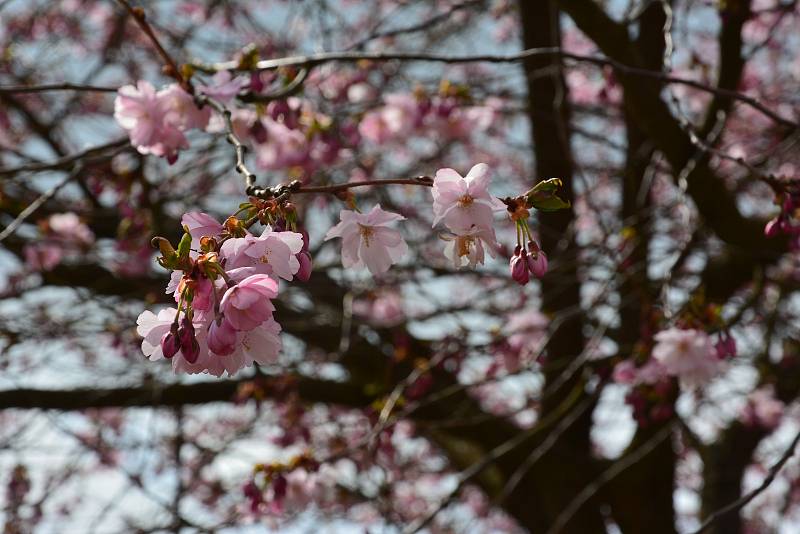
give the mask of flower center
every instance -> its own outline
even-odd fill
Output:
[[[458,205],[463,208],[471,206],[474,200],[473,197],[468,194],[466,194],[461,197],[460,197],[458,201]]]
[[[374,233],[374,231],[372,227],[359,224],[359,231],[365,243],[365,246],[368,247],[370,246],[370,240]]]
[[[266,250],[264,254],[259,258],[259,261],[262,263],[269,264],[269,256],[271,252],[270,250]]]
[[[465,236],[463,237],[458,237],[457,244],[459,257],[468,256],[474,242],[474,237]]]

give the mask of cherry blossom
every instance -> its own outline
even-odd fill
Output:
[[[384,99],[386,104],[382,107],[365,115],[359,125],[359,133],[365,138],[376,144],[382,144],[388,141],[410,134],[420,119],[419,105],[415,98],[411,95],[397,93],[386,95]]]
[[[400,215],[384,211],[378,203],[368,214],[347,210],[340,211],[340,222],[327,232],[325,239],[342,238],[342,263],[345,268],[368,268],[373,275],[379,275],[386,272],[392,264],[396,263],[408,252],[408,247],[398,231],[387,227],[392,223],[406,219]]]
[[[278,277],[291,281],[301,268],[301,263],[299,257],[303,252],[304,242],[302,234],[289,231],[277,232],[267,226],[259,237],[248,235],[242,238],[227,239],[220,249],[221,255],[227,259],[226,268],[231,269],[243,267],[255,267],[255,272],[270,275],[277,279]],[[305,261],[310,261],[310,254]]]
[[[485,250],[492,258],[496,257],[496,250],[498,246],[494,232],[482,229],[476,227],[461,235],[453,234],[444,234],[440,237],[446,241],[444,252],[445,256],[450,260],[455,268],[460,268],[466,266],[473,268],[480,264],[484,264],[485,254]]]
[[[214,98],[225,104],[229,103],[241,90],[248,86],[250,82],[247,78],[240,76],[235,76],[229,71],[221,71],[213,76],[211,85],[206,85],[200,84],[196,87],[198,92]]]
[[[775,398],[774,388],[771,386],[764,386],[752,392],[748,395],[747,402],[740,413],[740,419],[744,423],[751,426],[760,426],[767,429],[774,429],[779,425],[784,413],[784,403]]]
[[[251,330],[271,317],[275,308],[270,299],[276,298],[278,291],[278,286],[276,281],[266,275],[256,274],[250,276],[227,290],[220,303],[220,309],[231,326],[237,330],[244,331]]]
[[[195,104],[191,96],[175,83],[157,92],[150,82],[139,80],[136,86],[128,85],[119,88],[115,103],[114,117],[120,125],[129,132],[130,140],[140,153],[166,157],[170,163],[176,162],[178,150],[190,148],[183,131],[193,128],[204,128],[210,116],[209,109],[200,110]]]
[[[487,164],[480,163],[472,167],[464,178],[454,170],[449,168],[441,169],[436,173],[432,190],[434,219],[433,225],[443,222],[454,234],[461,235],[477,230],[492,231],[494,212],[505,210],[505,205],[490,194],[488,190],[490,179],[490,170]]]
[[[686,387],[695,387],[705,385],[721,371],[720,362],[716,355],[716,351],[710,337],[704,332],[692,329],[686,330],[674,327],[657,333],[654,337],[656,344],[653,349],[652,354],[653,358],[662,364],[668,374],[678,377]]]
[[[63,257],[63,252],[62,247],[54,243],[41,242],[43,243],[27,244],[22,248],[26,266],[34,271],[49,271],[55,268],[61,261]]]
[[[84,246],[91,245],[95,239],[94,233],[79,218],[74,212],[52,214],[49,218],[46,224],[50,233],[57,237],[62,241],[66,243],[73,243]]]

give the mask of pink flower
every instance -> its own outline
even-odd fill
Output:
[[[236,330],[245,331],[251,330],[271,317],[275,309],[270,299],[275,298],[278,293],[278,285],[276,281],[264,274],[257,274],[248,277],[227,290],[220,303],[220,308],[225,317]]]
[[[405,315],[402,298],[399,292],[386,290],[378,293],[364,299],[357,299],[353,304],[353,312],[367,320],[376,326],[385,327],[389,327],[394,326],[400,323],[405,319]]]
[[[412,95],[398,94],[392,94],[385,97],[386,105],[365,115],[359,125],[359,133],[365,138],[376,144],[382,144],[388,141],[410,134],[419,121],[420,115],[418,102]]]
[[[62,248],[58,245],[53,243],[41,242],[42,243],[26,244],[23,248],[23,253],[25,260],[26,266],[33,271],[49,271],[55,268],[60,262],[63,256]]]
[[[242,89],[250,84],[250,80],[244,77],[233,77],[230,71],[222,71],[217,73],[213,76],[211,85],[197,85],[198,92],[214,98],[225,104],[235,97]]]
[[[208,330],[208,337],[207,341],[209,349],[217,355],[224,356],[233,353],[236,348],[237,336],[237,332],[226,318],[219,321],[212,320]]]
[[[710,338],[706,333],[698,330],[686,330],[675,328],[671,328],[660,332],[654,336],[656,343],[652,353],[653,358],[662,364],[668,374],[679,378],[684,386],[691,387],[703,385],[720,372],[720,362]]]
[[[307,162],[309,155],[309,144],[305,135],[299,130],[289,128],[283,124],[265,117],[262,122],[266,130],[266,142],[257,146],[256,151],[257,162],[260,167],[270,170],[277,170],[302,165]]]
[[[47,225],[50,231],[65,242],[86,246],[91,245],[95,239],[93,232],[83,223],[75,213],[67,212],[69,213],[54,214],[49,217],[47,221]]]
[[[774,390],[772,386],[764,386],[752,392],[748,397],[748,402],[742,410],[740,414],[740,419],[744,423],[751,426],[760,426],[767,429],[774,429],[779,425],[783,415],[784,409],[784,404],[774,396]]]
[[[166,122],[166,110],[163,102],[159,97],[152,85],[148,82],[139,80],[136,87],[129,85],[120,88],[115,103],[115,110],[114,117],[120,125],[129,132],[131,144],[135,146],[140,153],[166,157],[171,163],[177,159],[177,150],[189,148],[188,142],[180,129],[177,125]]]
[[[432,126],[442,136],[448,138],[461,139],[468,138],[474,131],[486,131],[496,120],[497,113],[491,106],[472,106],[470,107],[457,107],[451,110],[443,116],[435,116]]]
[[[282,345],[280,336],[281,326],[271,317],[252,330],[238,333],[237,348],[231,358],[231,362],[225,366],[230,375],[238,370],[234,366],[239,364],[239,368],[251,366],[254,362],[263,365],[273,364],[277,362]]]
[[[224,319],[220,329],[214,329],[211,322],[201,322],[193,324],[194,336],[192,363],[185,357],[171,357],[173,372],[191,374],[206,373],[216,376],[222,376],[226,371],[230,377],[243,368],[251,365],[255,362],[264,365],[276,362],[282,346],[280,335],[281,327],[271,317],[253,329],[246,332],[234,332],[233,350],[226,354],[222,354],[231,347],[230,331],[224,325]],[[137,333],[143,337],[142,350],[146,357],[153,361],[164,359],[166,356],[163,351],[161,341],[170,332],[179,344],[181,335],[171,331],[177,309],[168,308],[160,311],[157,315],[145,310],[137,320]]]
[[[207,341],[209,349],[198,360],[195,364],[189,364],[183,359],[178,359],[178,365],[174,365],[175,372],[184,372],[189,374],[208,373],[215,376],[220,376],[226,372],[231,377],[243,368],[252,366],[254,362],[263,365],[276,363],[282,346],[280,335],[281,326],[271,317],[253,329],[245,332],[241,331],[237,332],[233,351],[226,354],[217,353],[212,347],[213,343],[220,341],[228,342],[227,333],[215,332],[214,335],[221,338],[211,343],[211,330],[206,331],[208,337],[205,342],[202,335],[197,335],[201,345]]]
[[[329,230],[326,235],[325,240],[342,237],[342,263],[345,268],[361,268],[366,266],[374,276],[387,272],[391,265],[398,262],[408,251],[407,245],[398,231],[386,226],[392,223],[406,218],[383,210],[377,204],[369,213],[365,214],[347,210],[340,211],[340,223]]]
[[[452,231],[459,235],[466,234],[476,228],[480,230],[491,230],[493,225],[493,212],[506,209],[502,202],[491,196],[488,190],[490,179],[489,167],[484,163],[480,163],[472,167],[466,177],[461,177],[455,170],[447,168],[438,170],[435,176],[432,190],[434,218],[433,225],[437,225],[441,220]]]
[[[652,385],[662,382],[669,376],[663,365],[658,361],[654,359],[650,359],[645,364],[640,367],[636,367],[635,363],[630,360],[623,360],[614,367],[613,376],[614,381],[620,384],[631,385],[645,384]]]
[[[452,263],[455,268],[460,268],[466,266],[473,268],[479,264],[483,264],[485,259],[485,248],[492,258],[496,257],[496,250],[498,246],[493,229],[490,231],[483,229],[473,228],[472,230],[462,235],[445,235],[441,236],[447,243],[444,250],[444,254]]]
[[[221,236],[223,232],[223,226],[218,221],[208,214],[201,212],[188,212],[183,215],[181,219],[181,225],[187,227],[192,238],[192,249],[199,250],[200,244],[200,239],[205,236],[214,237],[216,238]]]
[[[140,80],[136,87],[129,85],[121,87],[115,100],[115,109],[114,116],[121,127],[128,130],[131,142],[140,153],[166,157],[171,164],[176,160],[178,150],[190,147],[183,132],[193,128],[204,128],[208,122],[211,112],[207,109],[200,109],[196,106],[192,97],[175,83],[157,92],[150,83]]]
[[[297,255],[303,250],[303,237],[301,233],[287,231],[283,232],[276,232],[267,226],[258,239],[251,235],[241,238],[228,239],[222,246],[220,250],[221,256],[226,259],[226,269],[235,269],[245,267],[255,267],[254,273],[265,274],[291,281],[301,266]]]

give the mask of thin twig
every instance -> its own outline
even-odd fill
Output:
[[[791,443],[782,456],[769,470],[767,476],[759,486],[750,492],[736,500],[709,515],[699,528],[690,534],[699,534],[705,531],[714,523],[722,517],[730,513],[741,509],[766,489],[775,479],[782,468],[788,461],[792,457],[797,446],[800,441],[800,431],[798,431]]]
[[[308,193],[329,193],[334,194],[351,188],[368,186],[399,185],[407,185],[433,187],[433,179],[428,176],[419,176],[408,179],[381,179],[346,183],[323,186],[303,186],[293,192],[293,194]]]
[[[419,23],[405,27],[379,32],[375,32],[363,38],[349,46],[348,49],[359,49],[363,48],[365,44],[377,39],[389,38],[424,31],[440,23],[448,20],[452,15],[461,10],[484,4],[486,0],[468,0],[461,3],[453,5],[446,11],[437,14]]]
[[[184,78],[176,62],[168,52],[164,48],[148,23],[147,23],[145,14],[142,8],[135,8],[131,6],[127,0],[117,0],[118,3],[123,6],[149,38],[166,65],[166,74],[178,81],[187,92],[193,93],[191,84],[188,80]]]
[[[309,55],[292,56],[259,61],[254,70],[272,70],[283,67],[312,67],[329,62],[392,61],[416,61],[450,63],[472,63],[476,62],[499,63],[514,63],[541,56],[557,56],[570,60],[602,66],[609,66],[624,74],[653,78],[663,83],[684,85],[722,97],[740,101],[756,109],[780,125],[792,129],[800,128],[800,124],[785,118],[769,109],[754,98],[736,91],[713,87],[691,79],[668,75],[661,71],[655,71],[631,66],[607,57],[592,55],[584,55],[567,52],[557,47],[545,47],[528,49],[512,54],[487,54],[462,56],[416,52],[327,52]],[[247,68],[236,61],[209,64],[200,62],[191,63],[196,69],[210,73],[226,70],[237,71],[249,71],[254,69]]]
[[[0,234],[0,243],[15,232],[30,215],[32,215],[37,209],[51,198],[62,188],[68,183],[79,175],[83,168],[83,162],[78,162],[70,173],[48,190],[41,195],[23,210],[19,214]]]
[[[487,467],[528,439],[539,430],[549,425],[542,421],[531,429],[522,433],[492,450],[483,458],[460,473],[458,483],[455,489],[439,502],[436,507],[423,517],[412,523],[403,530],[404,534],[415,534],[427,526],[457,495],[464,485],[478,475]],[[587,397],[571,412],[563,417],[559,423],[547,437],[532,453],[527,459],[534,458],[534,462],[543,456],[556,442],[561,436],[591,404],[596,395]],[[572,404],[572,399],[568,399],[567,403]]]
[[[245,156],[247,148],[241,141],[235,133],[232,121],[232,112],[223,104],[219,101],[206,95],[197,95],[196,100],[201,104],[207,104],[221,115],[224,122],[226,133],[226,139],[234,148],[236,160],[235,168],[237,172],[243,176],[248,194],[253,194],[255,185],[256,175],[246,167]]]
[[[24,172],[37,172],[70,168],[75,161],[82,160],[87,161],[100,156],[98,153],[104,152],[110,149],[116,149],[110,154],[103,154],[102,157],[108,157],[116,153],[117,149],[127,148],[129,144],[129,138],[125,137],[110,142],[102,145],[88,148],[80,152],[60,158],[50,162],[43,162],[31,163],[11,168],[0,168],[0,177],[9,176]]]
[[[603,472],[600,476],[582,490],[561,512],[545,534],[557,534],[589,499],[595,495],[599,489],[630,467],[638,462],[653,451],[661,442],[669,436],[673,429],[674,423],[664,426],[659,432],[655,434],[633,452],[620,459]]]
[[[119,89],[116,87],[69,83],[52,83],[30,86],[20,85],[0,86],[0,94],[12,94],[35,93],[55,91],[75,91],[98,92],[115,92]]]

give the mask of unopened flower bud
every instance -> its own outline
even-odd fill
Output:
[[[256,121],[250,128],[250,135],[257,143],[262,144],[266,143],[268,139],[268,132],[261,121]]]
[[[200,244],[202,252],[211,252],[217,249],[217,242],[215,238],[210,236],[203,236],[200,240]]]
[[[175,356],[180,349],[180,343],[175,329],[171,329],[171,331],[165,333],[161,340],[161,346],[162,352],[165,358],[170,359]]]
[[[302,251],[296,255],[296,256],[300,264],[299,271],[295,274],[296,278],[304,282],[309,281],[313,268],[313,264],[311,256],[308,251]]]
[[[720,333],[719,339],[715,345],[716,354],[719,359],[723,359],[736,356],[737,350],[735,339],[727,333]]]
[[[542,278],[546,273],[548,269],[548,261],[544,252],[540,250],[537,252],[533,252],[527,256],[527,265],[530,272],[537,278]]]
[[[214,353],[220,356],[224,356],[230,354],[235,350],[236,340],[236,331],[227,320],[223,319],[218,323],[216,320],[212,322],[208,332],[208,338],[207,340],[209,349]]]
[[[524,285],[528,283],[530,279],[527,261],[527,252],[517,245],[515,252],[510,261],[510,270],[512,279],[521,285]]]
[[[165,258],[169,258],[177,254],[175,250],[169,241],[165,238],[157,236],[151,240],[151,244],[155,247],[159,248],[160,252]]]
[[[226,220],[224,224],[224,228],[233,236],[240,237],[245,235],[245,230],[242,221],[234,216],[229,216]]]
[[[190,363],[195,363],[199,357],[200,349],[199,345],[196,339],[192,336],[190,343],[187,345],[181,345],[181,351],[185,360]]]

